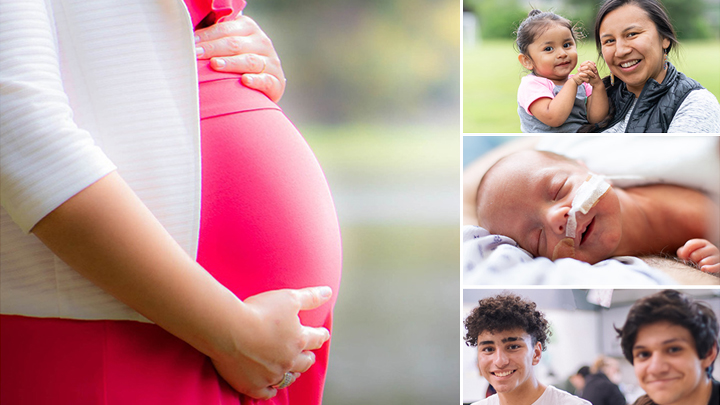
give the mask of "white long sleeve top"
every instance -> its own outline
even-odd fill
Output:
[[[74,195],[114,170],[121,175],[171,234],[193,258],[196,254],[200,211],[200,149],[197,80],[193,34],[189,16],[182,0],[0,0],[0,203],[0,313],[32,316],[84,319],[123,319],[147,321],[143,317],[77,273],[50,252],[30,231],[39,220]]]

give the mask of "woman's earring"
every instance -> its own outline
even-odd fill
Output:
[[[614,86],[615,77],[614,76],[612,72],[611,71],[610,76],[611,87]]]
[[[667,70],[668,64],[668,51],[666,50],[664,50],[664,70]]]

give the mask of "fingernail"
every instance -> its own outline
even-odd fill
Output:
[[[214,68],[222,69],[226,66],[226,62],[224,59],[214,58],[216,59],[212,59],[211,62]]]
[[[329,287],[325,286],[318,288],[318,291],[321,297],[326,298],[330,297],[332,294],[332,289]]]
[[[251,76],[245,75],[244,78],[247,85],[252,85],[255,79],[253,76]]]
[[[200,47],[196,47],[195,49],[197,57],[198,56],[200,56],[204,54],[204,48]]]
[[[197,35],[194,36],[195,43],[196,43],[200,42],[201,38]]]

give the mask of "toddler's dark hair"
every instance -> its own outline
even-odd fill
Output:
[[[516,42],[517,50],[523,54],[528,55],[528,46],[534,42],[536,38],[554,24],[558,24],[569,29],[575,41],[584,37],[583,33],[567,19],[550,11],[543,12],[536,9],[531,10],[526,19],[522,21],[515,32],[517,37]]]

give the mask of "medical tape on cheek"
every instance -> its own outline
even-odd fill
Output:
[[[570,238],[565,238],[560,241],[555,247],[553,253],[552,258],[553,262],[559,258],[575,258],[574,239]]]
[[[602,196],[604,196],[610,188],[610,184],[604,181],[604,176],[591,174],[589,178],[580,186],[572,202],[571,208],[568,214],[568,218],[566,226],[566,236],[569,238],[574,238],[576,233],[577,223],[576,215],[577,211],[587,214],[591,208],[595,206]]]

